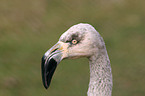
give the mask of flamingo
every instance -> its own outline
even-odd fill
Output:
[[[44,87],[47,89],[50,85],[53,74],[58,64],[64,59],[74,59],[82,57],[84,57],[88,58],[89,62],[90,72],[90,77],[89,86],[87,94],[87,96],[111,96],[113,83],[112,82],[112,75],[110,62],[106,48],[103,38],[101,36],[92,25],[85,23],[79,23],[81,24],[77,24],[71,27],[65,32],[60,37],[58,42],[43,55],[41,65],[42,75],[42,79]]]

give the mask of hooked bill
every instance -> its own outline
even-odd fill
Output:
[[[46,59],[45,55],[44,57],[43,55],[41,64],[42,78],[43,84],[46,89],[48,88],[51,82],[52,77],[57,66],[57,62],[52,58],[49,60],[50,59]],[[47,60],[47,61],[46,62],[46,60]]]

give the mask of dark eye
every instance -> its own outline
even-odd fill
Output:
[[[77,44],[77,40],[72,40],[72,42],[71,40],[72,44]]]

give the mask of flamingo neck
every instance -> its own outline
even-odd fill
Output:
[[[112,82],[112,74],[111,69],[110,62],[106,49],[104,49],[106,50],[99,54],[96,54],[94,55],[89,58],[90,72],[90,79],[88,91],[88,96],[111,96],[113,83]]]

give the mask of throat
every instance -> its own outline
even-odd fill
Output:
[[[96,54],[92,56],[89,58],[90,72],[90,79],[88,92],[88,96],[111,96],[112,90],[112,84],[113,86],[112,79],[112,75],[110,61],[106,50],[105,54],[96,55],[98,54]]]

